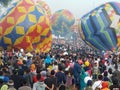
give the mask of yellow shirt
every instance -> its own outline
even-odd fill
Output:
[[[0,90],[8,90],[8,85],[3,85]]]

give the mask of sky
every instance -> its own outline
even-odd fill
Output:
[[[120,4],[120,0],[42,0],[44,1],[50,6],[51,10],[52,14],[53,13],[58,10],[62,9],[66,9],[70,11],[75,17],[77,19],[81,18],[82,16],[86,14],[90,11],[99,6],[107,2],[119,2]]]

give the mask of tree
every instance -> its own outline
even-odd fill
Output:
[[[0,0],[0,4],[4,6],[8,6],[8,5],[11,0]]]

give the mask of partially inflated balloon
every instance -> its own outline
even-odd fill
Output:
[[[48,36],[47,36],[50,31],[50,26],[49,21],[45,15],[43,8],[38,7],[32,0],[15,0],[7,9],[0,17],[0,49],[18,48],[19,49],[23,48],[26,51],[32,51],[34,48],[34,44],[40,42],[42,37],[48,38]],[[41,43],[48,44],[43,39]],[[51,39],[48,39],[51,41],[52,37]]]
[[[97,49],[102,51],[103,50],[112,50],[118,48],[120,45],[120,21],[119,23],[120,17],[120,4],[115,2],[109,2],[111,3],[107,3],[96,8],[87,14],[85,15],[81,18],[81,22],[80,25],[81,23],[80,33],[84,41],[89,45]]]
[[[63,9],[61,10],[59,10],[54,13],[51,18],[51,27],[52,25],[53,34],[58,35],[65,36],[69,31],[71,26],[74,24],[75,20],[74,16],[73,15],[70,11]]]

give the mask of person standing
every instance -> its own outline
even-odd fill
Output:
[[[41,74],[37,74],[37,79],[38,81],[37,82],[33,84],[33,90],[45,90],[45,88],[49,88],[47,89],[50,90],[50,89],[44,82],[41,77]]]
[[[79,58],[74,64],[73,71],[74,79],[74,83],[75,87],[73,88],[76,88],[78,90],[80,89],[80,76],[82,68],[81,64],[83,63],[81,58]]]
[[[31,87],[26,84],[28,84],[25,78],[22,82],[22,86],[17,89],[20,90],[32,90],[32,88]]]
[[[64,87],[66,82],[66,78],[65,73],[61,70],[63,70],[62,65],[59,65],[58,67],[58,71],[55,76],[57,77],[57,88],[58,88],[62,85]]]
[[[52,79],[50,77],[50,73],[48,71],[47,73],[46,77],[47,76],[45,80],[44,81],[45,84],[50,88],[52,89],[50,90],[53,90],[54,86]],[[46,86],[46,89],[44,90],[49,90]]]
[[[8,86],[8,90],[16,90],[14,87],[14,81],[13,80],[9,80],[7,84]]]
[[[118,65],[115,65],[115,71],[113,73],[112,78],[112,80],[115,76],[117,79],[120,86],[120,71],[118,69]]]
[[[53,69],[51,72],[51,77],[50,77],[52,80],[53,85],[54,83],[54,89],[52,90],[57,90],[57,77],[55,75],[55,71]]]
[[[102,82],[103,76],[102,75],[98,75],[98,80],[93,83],[92,88],[93,90],[97,90],[95,89],[97,88],[101,89],[102,87]]]

